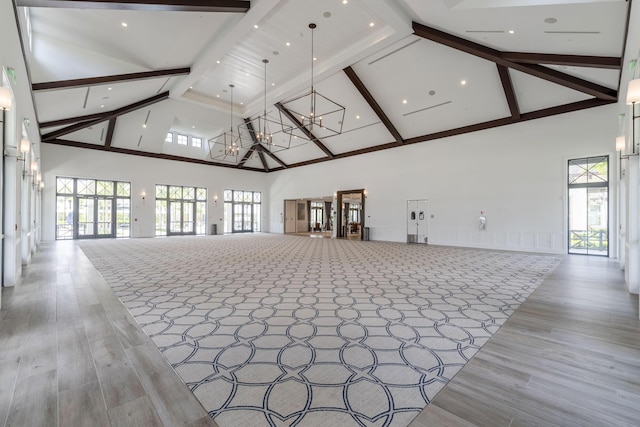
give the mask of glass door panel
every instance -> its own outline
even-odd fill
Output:
[[[600,255],[608,256],[608,189],[600,187],[592,188],[585,187],[581,188],[569,188],[569,253],[577,254]]]
[[[87,237],[94,237],[95,206],[95,202],[94,198],[78,198],[78,238]]]
[[[169,234],[176,233],[182,233],[182,202],[170,201],[169,204]]]
[[[194,217],[194,210],[195,206],[193,202],[183,202],[182,217],[182,233],[194,233],[195,228],[194,227],[195,218]]]
[[[99,198],[97,201],[97,237],[109,237],[113,236],[113,199],[109,199]]]
[[[249,232],[253,231],[252,210],[252,204],[243,204],[243,230],[241,231]]]

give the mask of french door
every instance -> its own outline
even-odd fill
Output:
[[[249,202],[241,202],[237,203],[233,203],[233,233],[252,232],[254,231],[253,226],[253,203]]]
[[[570,160],[569,165],[568,196],[568,254],[578,254],[608,256],[608,242],[609,238],[608,227],[608,156],[601,156]]]
[[[114,228],[114,198],[78,196],[77,199],[77,234],[76,238],[80,239],[85,238],[110,238],[115,237]]]
[[[168,217],[169,225],[169,235],[176,235],[195,234],[195,204],[194,202],[179,200],[169,200],[169,207]]]

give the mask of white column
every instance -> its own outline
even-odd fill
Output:
[[[634,156],[627,160],[628,164],[626,169],[627,199],[626,226],[625,271],[625,280],[627,284],[629,292],[635,294],[639,294],[640,282],[640,225],[639,216],[640,212],[639,207],[639,170],[638,157]]]

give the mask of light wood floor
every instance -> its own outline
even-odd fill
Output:
[[[47,242],[40,246],[17,288],[3,288],[0,315],[0,426],[95,426],[214,425],[204,410],[113,294],[111,290],[74,242]],[[413,421],[412,426],[508,426],[531,425],[619,426],[640,424],[640,321],[638,317],[638,297],[628,295],[616,262],[601,258],[569,255],[552,275],[535,291],[498,332],[436,397],[432,403]]]
[[[437,426],[640,426],[640,321],[638,317],[638,296],[629,295],[616,262],[605,258],[574,255],[567,257],[549,278],[537,288],[493,337],[435,398],[412,423],[413,427]]]

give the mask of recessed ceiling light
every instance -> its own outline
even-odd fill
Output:
[[[194,125],[192,125],[192,128],[194,129],[197,127]]]
[[[125,22],[121,22],[121,26],[124,27],[128,27],[128,24]]]
[[[346,5],[348,2],[348,0],[342,0],[342,4]]]
[[[513,34],[516,32],[513,30],[509,30],[508,32],[509,34]]]
[[[271,85],[274,86],[276,85],[274,81]]]
[[[246,76],[249,76],[249,72],[246,72]]]
[[[254,26],[254,29],[258,29],[259,27],[256,23]]]
[[[292,44],[290,42],[286,42],[286,46],[290,46]]]
[[[217,60],[216,63],[219,64],[222,62],[219,60]]]
[[[403,104],[407,104],[408,101],[406,99],[402,101]]]
[[[460,83],[462,85],[466,85],[467,84],[466,80],[461,80]]]
[[[240,105],[244,105],[244,103],[242,102],[240,102]]]
[[[193,86],[190,86],[189,89],[193,89]]]
[[[437,93],[433,90],[431,90],[427,93],[431,96],[432,96],[436,94]]]
[[[356,119],[360,119],[360,116],[358,115],[356,115]]]
[[[374,27],[375,23],[374,22],[370,22],[369,26],[372,27]]]
[[[104,105],[100,105],[100,108],[104,108]]]
[[[544,22],[548,24],[553,24],[557,22],[557,19],[553,17],[549,17],[545,19]]]
[[[219,98],[220,96],[221,95],[217,94],[216,97]]]
[[[315,57],[313,57],[313,61],[316,61],[318,59]]]
[[[112,87],[108,87],[108,90],[112,90]]]
[[[323,13],[323,17],[328,18],[330,18],[332,16],[331,13],[332,12],[326,11]]]
[[[143,124],[142,127],[145,128],[147,127],[147,124]]]

